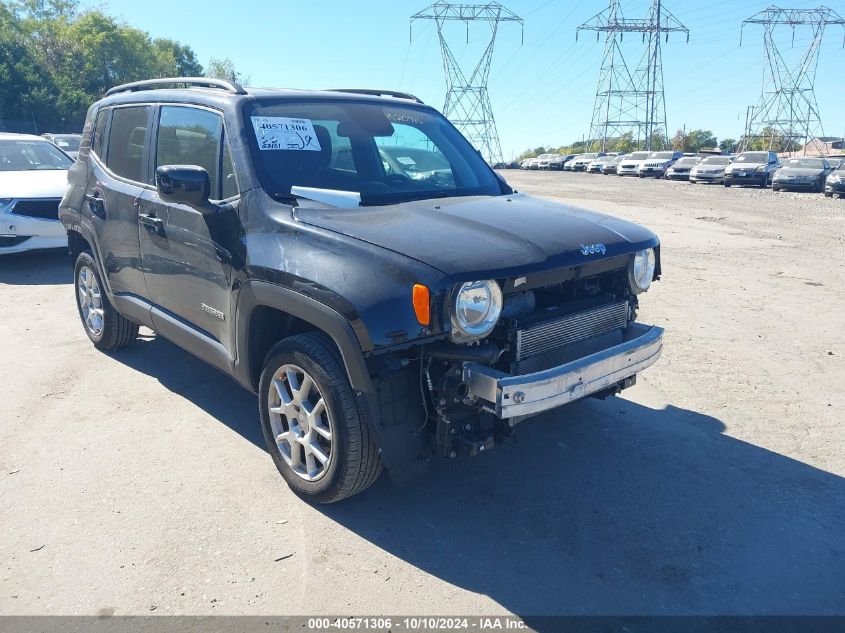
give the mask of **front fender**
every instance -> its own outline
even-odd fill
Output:
[[[259,280],[249,280],[240,289],[238,298],[236,331],[238,356],[235,365],[236,378],[244,386],[252,390],[254,386],[250,370],[252,366],[249,325],[255,308],[261,306],[278,309],[310,324],[330,337],[338,348],[352,386],[357,391],[369,393],[374,390],[363,354],[361,342],[347,319],[336,310],[310,297],[286,287]]]

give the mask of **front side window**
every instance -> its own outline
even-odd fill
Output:
[[[281,102],[264,101],[248,105],[245,110],[246,126],[250,131],[252,152],[262,185],[269,194],[280,199],[290,199],[292,186],[358,192],[364,205],[391,204],[409,200],[472,195],[501,195],[502,189],[496,176],[474,148],[438,113],[428,108],[402,104],[357,101]]]
[[[59,150],[51,143],[45,140],[0,140],[0,171],[67,170],[72,164],[72,160],[65,154]]]
[[[137,182],[145,182],[143,162],[144,150],[148,134],[150,106],[131,106],[133,107],[114,108],[108,142],[107,165],[112,172],[124,178]]]
[[[220,199],[233,196],[237,189],[231,157],[227,150],[221,157],[221,147],[223,147],[223,120],[220,114],[205,109],[177,106],[162,106],[160,115],[155,165],[196,165],[205,169],[209,174],[211,199]]]

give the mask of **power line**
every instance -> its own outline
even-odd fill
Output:
[[[433,20],[437,27],[447,88],[444,113],[464,134],[490,164],[503,163],[502,152],[487,88],[495,42],[500,22],[516,22],[522,27],[523,19],[496,2],[481,5],[457,4],[439,1],[411,16],[411,25],[418,20]],[[470,23],[479,21],[487,24],[490,29],[489,41],[472,73],[467,77],[447,41],[444,29],[446,22],[460,21],[466,25],[466,39],[468,44]]]
[[[764,32],[764,76],[761,96],[757,106],[750,110],[747,127],[739,149],[746,150],[753,139],[763,140],[769,150],[785,148],[792,152],[802,144],[806,154],[806,146],[811,140],[824,135],[815,91],[815,82],[820,50],[825,29],[828,25],[839,25],[845,27],[845,20],[834,11],[823,6],[812,9],[787,9],[772,6],[743,21],[741,33],[747,25],[762,25]],[[775,38],[775,34],[779,27],[790,27],[792,31],[792,42],[794,47],[796,27],[809,27],[812,38],[797,62],[791,65],[785,59]],[[827,154],[827,145],[821,144],[816,150],[822,154]]]
[[[631,19],[623,17],[619,0],[610,0],[608,8],[577,28],[576,40],[581,31],[596,31],[597,41],[605,33],[605,47],[594,104],[589,136],[589,146],[605,151],[611,140],[630,135],[636,146],[651,150],[656,145],[664,146],[668,139],[663,78],[661,37],[668,39],[670,32],[683,32],[689,41],[689,30],[664,7],[661,0],[652,0],[647,19]],[[640,33],[647,47],[639,64],[632,70],[625,57],[621,45],[625,33]]]

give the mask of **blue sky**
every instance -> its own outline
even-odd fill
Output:
[[[343,87],[395,88],[408,91],[442,109],[446,88],[435,26],[430,23],[416,23],[409,42],[409,16],[431,2],[398,0],[379,2],[232,0],[101,0],[94,5],[157,37],[172,37],[193,46],[203,64],[211,57],[230,57],[239,70],[251,76],[251,85],[308,88]],[[517,24],[503,24],[497,40],[488,87],[505,157],[542,144],[562,145],[588,134],[603,45],[584,32],[576,43],[575,28],[607,6],[606,0],[513,0],[501,2],[525,19],[524,44]],[[663,64],[670,136],[679,127],[711,129],[721,138],[741,135],[747,107],[760,98],[764,59],[762,26],[749,26],[740,47],[740,22],[770,5],[773,0],[664,0],[665,6],[691,30],[690,42],[674,34],[664,46]],[[844,28],[835,26],[827,30],[817,74],[817,95],[826,135],[845,135]],[[471,28],[469,45],[464,28],[456,25],[447,32],[455,54],[468,74],[489,32],[481,23]],[[824,3],[845,17],[845,0],[790,0],[784,4],[796,8],[812,8]],[[791,32],[783,30],[782,43],[787,53],[798,56],[809,41],[807,32],[797,31],[794,48],[790,48]],[[625,17],[645,17],[649,4],[648,0],[621,0]],[[641,42],[634,34],[625,39],[625,50],[638,62]]]

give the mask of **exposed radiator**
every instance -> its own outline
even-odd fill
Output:
[[[512,370],[520,374],[545,369],[556,365],[558,360],[564,358],[568,348],[584,341],[622,331],[627,326],[628,316],[628,301],[620,301],[596,308],[539,323],[517,331],[515,360]]]

